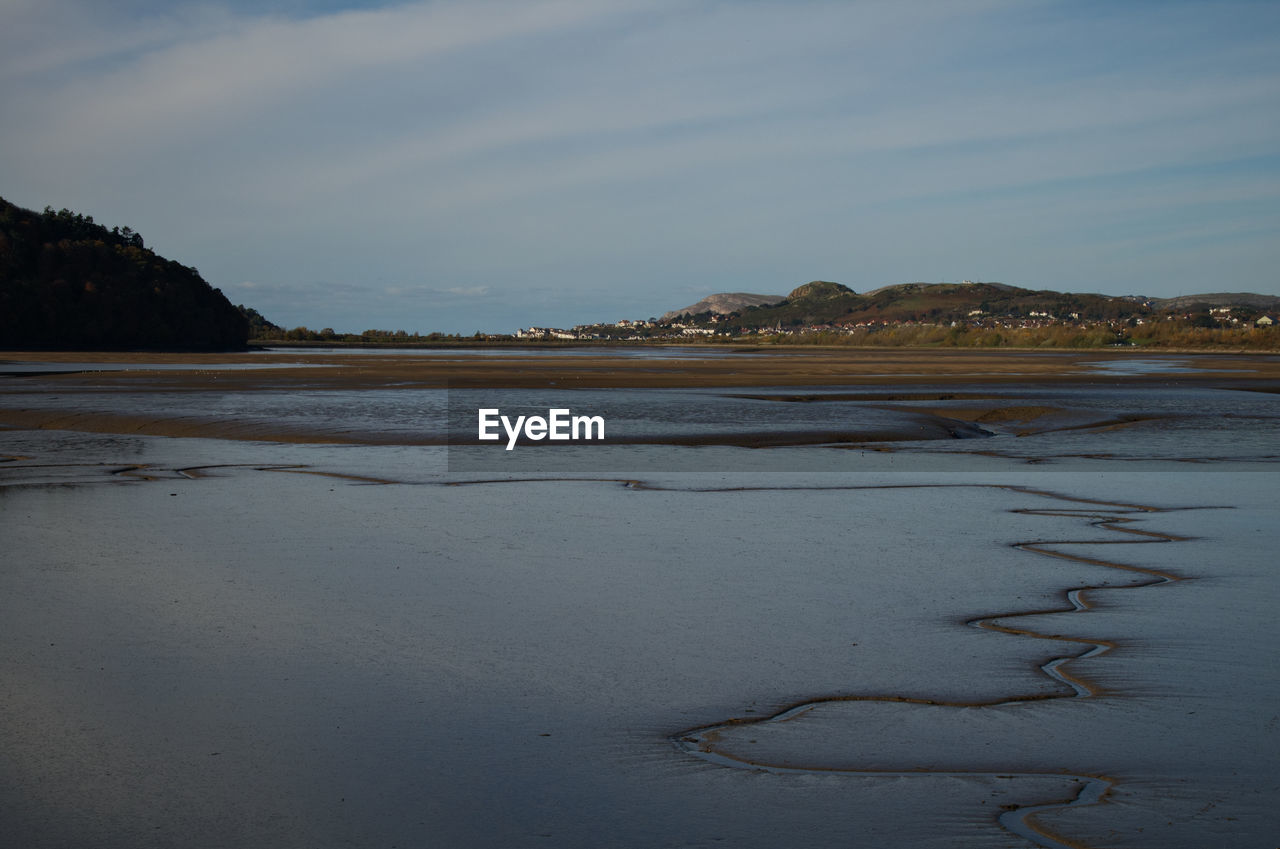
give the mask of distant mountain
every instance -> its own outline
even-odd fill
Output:
[[[686,314],[693,316],[708,312],[723,315],[744,309],[750,306],[762,306],[776,303],[785,299],[780,295],[765,295],[746,293],[721,293],[707,296],[691,306],[665,313],[660,319],[661,322],[669,322]]]
[[[0,348],[96,348],[227,349],[244,347],[248,332],[247,318],[193,269],[162,257],[145,247],[141,235],[127,227],[108,229],[93,222],[93,217],[46,208],[42,214],[18,207],[0,198]]]
[[[787,301],[795,301],[803,299],[824,299],[840,297],[846,295],[855,295],[854,290],[841,284],[827,281],[813,281],[795,288],[787,297]]]
[[[937,285],[956,285],[954,284],[932,284],[921,282],[900,284],[893,284],[866,291],[863,295],[870,296],[879,295],[886,292],[907,292],[920,291],[927,287]],[[982,286],[1007,291],[1017,290],[1017,287],[995,282],[973,283],[968,281],[959,285],[970,286]]]
[[[815,281],[796,288],[786,298],[773,303],[750,305],[734,310],[712,310],[728,318],[719,320],[719,328],[743,330],[823,325],[840,326],[911,322],[942,324],[958,321],[970,321],[981,316],[1055,320],[1105,321],[1134,318],[1161,312],[1204,312],[1211,307],[1231,306],[1246,314],[1259,311],[1280,312],[1280,297],[1245,293],[1226,293],[1157,299],[1134,296],[1116,297],[1098,294],[1031,290],[1001,283],[919,283],[897,284],[874,289],[859,295],[845,285],[823,281]],[[666,316],[695,312],[693,307]]]

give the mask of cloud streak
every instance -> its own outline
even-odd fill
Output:
[[[166,140],[206,132],[212,126],[259,118],[282,102],[323,92],[356,75],[394,74],[403,67],[449,53],[584,24],[605,14],[598,5],[581,0],[543,0],[539,2],[422,3],[371,11],[353,10],[298,20],[275,17],[232,19],[224,14],[199,23],[166,22],[114,46],[112,53],[131,57],[115,68],[73,77],[62,87],[40,90],[29,106],[51,123],[56,134],[79,135],[91,127],[94,141],[105,143],[158,136]],[[45,55],[29,57],[28,63],[64,77],[81,65],[92,65],[107,52],[84,55],[81,40]]]

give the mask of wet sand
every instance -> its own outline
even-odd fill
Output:
[[[0,739],[9,757],[0,791],[6,833],[30,847],[457,845],[480,847],[734,845],[925,847],[1182,847],[1255,845],[1273,832],[1274,685],[1266,607],[1277,586],[1256,535],[1267,527],[1268,475],[1015,475],[1005,482],[929,475],[727,482],[686,476],[633,480],[454,480],[424,475],[372,450],[127,438],[88,451],[142,456],[116,467],[30,455],[0,464],[0,514],[12,559],[0,576],[0,634],[11,651],[1,660]]]
[[[192,368],[0,377],[0,458],[0,522],[9,562],[0,573],[0,743],[0,826],[23,845],[129,847],[257,845],[663,846],[1093,847],[1248,847],[1276,834],[1274,761],[1280,757],[1273,610],[1277,594],[1273,357],[1162,356],[1146,375],[1098,371],[1118,356],[779,351],[697,361],[543,356],[307,355],[319,367],[288,367],[292,354],[234,355],[249,364],[280,356],[281,369],[213,370],[225,357],[132,355],[139,365],[189,364]],[[901,468],[868,474],[830,432],[812,430],[759,452],[759,434],[718,433],[660,447],[680,469],[709,442],[728,452],[729,464],[699,473],[521,479],[456,475],[405,433],[329,430],[198,415],[227,386],[255,401],[330,390],[346,404],[365,390],[436,389],[458,372],[475,387],[558,388],[567,376],[623,388],[750,387],[730,394],[801,412],[854,403],[926,418],[939,433],[964,422],[1001,432],[968,475],[943,473],[925,443],[887,445]],[[1088,388],[1196,388],[1161,402],[1174,412],[1141,419],[1104,403],[1071,405]],[[809,458],[839,474],[740,473],[749,457]],[[1232,416],[1227,447],[1206,444],[1214,387],[1262,391],[1221,393]],[[1053,450],[1089,453],[1088,471],[1037,471]],[[1153,461],[1159,470],[1134,474],[1117,459],[1125,450]],[[713,419],[721,393],[674,397],[706,405]],[[138,414],[126,408],[154,394],[161,406]],[[44,362],[84,363],[85,353]]]
[[[1133,576],[1132,583],[1105,582],[1063,589],[1059,606],[984,615],[967,621],[966,625],[998,633],[1065,644],[1073,650],[1040,663],[1039,671],[1059,685],[1057,690],[1011,693],[995,699],[956,701],[943,695],[847,694],[800,701],[766,717],[736,717],[725,722],[683,731],[672,738],[682,750],[721,766],[797,773],[826,772],[883,777],[927,773],[959,776],[1012,777],[1057,776],[1079,785],[1075,798],[1036,805],[1011,806],[998,818],[1004,828],[1048,849],[1070,849],[1081,845],[1043,825],[1038,815],[1107,802],[1118,781],[1103,774],[1073,774],[1064,770],[1003,768],[984,770],[980,765],[990,757],[979,750],[968,751],[948,763],[936,752],[922,753],[917,746],[894,765],[891,755],[868,753],[874,747],[863,744],[862,765],[839,762],[829,748],[806,763],[802,747],[768,748],[754,739],[744,746],[743,737],[762,738],[761,727],[790,722],[828,706],[898,706],[907,711],[921,707],[979,709],[1022,706],[1047,700],[1102,698],[1108,693],[1081,673],[1085,661],[1118,649],[1116,640],[1049,633],[1015,624],[1018,619],[1087,612],[1096,606],[1089,593],[1105,590],[1137,589],[1185,580],[1171,572],[1061,550],[1065,547],[1115,547],[1116,539],[1087,539],[1015,542],[1013,548],[1039,555],[1118,570]],[[1139,514],[1166,512],[1158,507],[1075,497],[1015,485],[1011,491],[1049,499],[1058,505],[1050,508],[1019,508],[1015,512],[1025,515],[1087,519],[1093,527],[1124,535],[1127,543],[1165,543],[1185,541],[1186,536],[1128,527]],[[853,490],[894,488],[884,487],[848,487]],[[861,722],[855,715],[850,724]]]
[[[489,351],[482,358],[466,351],[430,355],[325,353],[297,354],[287,352],[211,354],[9,352],[0,356],[0,373],[6,361],[48,363],[52,372],[62,363],[126,364],[136,371],[76,372],[49,376],[52,384],[106,389],[132,387],[142,378],[159,390],[219,388],[241,390],[292,388],[302,389],[419,388],[608,388],[922,384],[944,379],[989,384],[1041,380],[1084,382],[1139,380],[1151,377],[1097,371],[1096,365],[1129,360],[1160,360],[1184,364],[1190,371],[1176,377],[1215,376],[1246,381],[1280,379],[1280,354],[1156,354],[1126,350],[1071,352],[983,351],[944,349],[839,349],[751,348],[733,349],[731,356],[681,358],[681,349],[674,350],[670,359],[620,357],[601,350],[597,355],[576,348],[573,354]],[[254,365],[253,370],[201,372],[201,368],[222,364]],[[147,365],[189,364],[191,371],[147,371]],[[274,362],[280,369],[264,368]]]

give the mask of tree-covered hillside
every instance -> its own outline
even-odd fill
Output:
[[[47,208],[40,213],[18,207],[0,198],[0,348],[82,349],[103,348],[222,349],[244,347],[248,333],[248,320],[218,290],[211,287],[195,269],[162,257],[145,247],[141,235],[127,227],[108,229],[93,222],[93,217]]]

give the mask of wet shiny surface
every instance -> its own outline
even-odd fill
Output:
[[[869,410],[899,422],[918,415],[979,425],[992,437],[760,448],[658,444],[573,447],[541,481],[450,471],[452,445],[283,443],[42,430],[0,430],[0,637],[7,649],[0,661],[0,821],[22,846],[778,846],[1250,846],[1273,837],[1280,657],[1272,614],[1280,594],[1274,394],[1195,386],[1151,387],[1126,394],[1050,385],[1006,389],[942,384],[838,401],[739,399],[719,390],[600,393],[649,428],[739,427],[750,433],[783,414],[800,429]],[[165,395],[79,397],[123,414],[304,420],[307,428],[408,430],[433,395],[384,389],[336,404],[331,396],[214,392]]]

